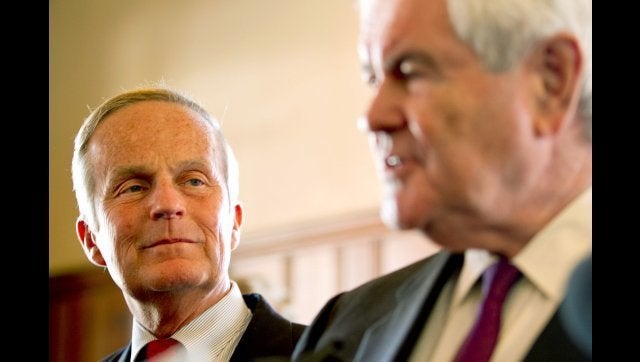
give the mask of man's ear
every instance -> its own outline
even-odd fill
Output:
[[[79,240],[88,259],[94,264],[102,267],[106,267],[106,263],[94,239],[93,233],[84,219],[80,216],[76,222],[76,232]]]
[[[243,220],[243,209],[242,204],[238,202],[235,206],[235,214],[234,223],[231,236],[231,250],[235,250],[238,246],[240,241],[241,227]]]
[[[581,85],[581,78],[584,66],[583,54],[577,39],[572,35],[564,33],[559,33],[541,42],[535,49],[531,55],[534,69],[538,79],[536,89],[536,105],[538,109],[538,115],[535,121],[535,130],[538,135],[554,134],[576,115]]]

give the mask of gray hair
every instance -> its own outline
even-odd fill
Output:
[[[481,1],[467,0],[447,0],[450,18],[457,35],[472,48],[490,70],[499,71],[508,69],[529,52],[538,41],[560,31],[566,31],[576,35],[584,55],[584,72],[582,81],[578,112],[584,123],[585,135],[588,140],[592,140],[592,7],[591,0],[485,0]]]
[[[94,177],[93,166],[87,156],[88,145],[96,129],[107,116],[129,105],[145,101],[164,101],[183,105],[198,113],[213,127],[213,138],[220,147],[219,169],[225,181],[228,195],[230,202],[236,201],[239,193],[239,172],[237,161],[230,145],[222,133],[219,122],[210,116],[208,112],[195,101],[184,93],[164,87],[148,87],[128,91],[114,96],[106,100],[87,116],[75,137],[71,171],[72,173],[73,189],[75,193],[80,213],[92,227],[98,227],[93,201],[96,181]]]

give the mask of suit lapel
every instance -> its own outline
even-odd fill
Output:
[[[244,301],[252,312],[252,317],[247,328],[243,334],[231,358],[231,361],[240,361],[255,360],[261,358],[287,356],[291,355],[296,342],[305,327],[298,324],[294,324],[277,313],[267,301],[260,295],[256,293],[243,294]]]
[[[118,358],[118,362],[129,362],[131,358],[131,349],[132,347],[131,342],[127,347],[125,351],[121,354],[119,360]]]
[[[403,283],[396,293],[396,304],[392,311],[375,322],[365,333],[355,359],[365,361],[381,361],[406,360],[428,317],[443,286],[452,274],[461,267],[463,259],[462,254],[453,255],[446,251],[442,251],[423,265],[419,272]]]

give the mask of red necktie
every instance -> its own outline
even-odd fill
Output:
[[[154,340],[146,344],[139,353],[135,361],[154,361],[156,357],[158,357],[168,350],[171,349],[184,348],[181,343],[174,339],[170,338],[166,339],[160,339]]]
[[[483,275],[483,295],[485,296],[480,307],[478,316],[468,336],[460,348],[454,362],[472,362],[489,361],[496,343],[498,336],[500,327],[501,311],[503,303],[509,290],[515,283],[521,275],[517,268],[509,263],[506,258],[501,258],[498,262],[487,269]]]

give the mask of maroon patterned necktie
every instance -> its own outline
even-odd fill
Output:
[[[497,341],[500,328],[501,318],[501,309],[508,292],[521,275],[520,271],[505,258],[500,258],[499,262],[489,267],[484,273],[482,278],[484,298],[480,306],[478,315],[474,324],[469,334],[455,357],[455,362],[474,362],[489,361]]]
[[[154,340],[148,343],[142,348],[137,357],[135,361],[147,361],[151,362],[161,355],[166,352],[170,349],[184,348],[181,343],[174,339],[169,338],[167,339],[160,339]]]

